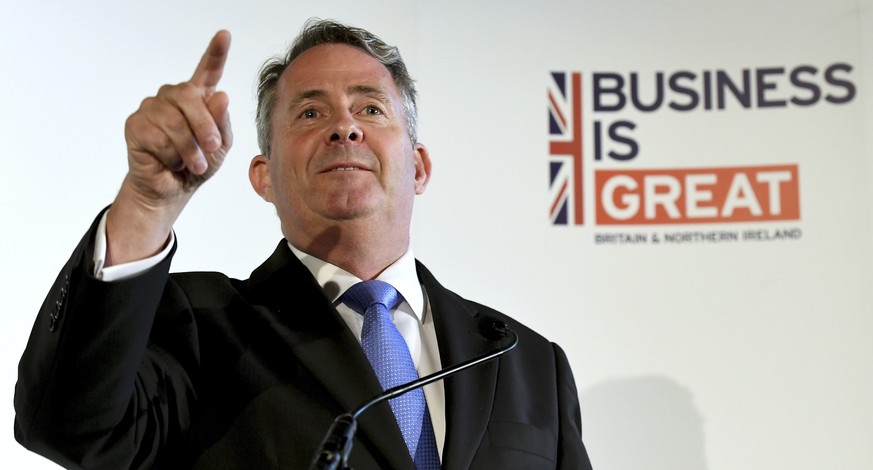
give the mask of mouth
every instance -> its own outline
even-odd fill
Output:
[[[352,163],[340,163],[331,165],[323,169],[321,173],[345,172],[358,171],[370,171],[370,168],[356,164]]]

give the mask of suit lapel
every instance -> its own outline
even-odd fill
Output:
[[[253,272],[249,281],[253,304],[264,304],[273,315],[273,329],[291,349],[291,354],[299,360],[325,388],[338,405],[340,412],[351,411],[365,401],[381,392],[381,387],[360,345],[307,269],[291,252],[283,239],[270,258]],[[399,429],[387,401],[370,409],[358,420],[358,442],[364,445],[377,461],[383,461],[386,466],[397,469],[412,468],[412,464]],[[356,446],[351,453],[354,458]]]
[[[491,361],[445,379],[446,412],[447,428],[442,460],[444,468],[469,468],[475,453],[484,435],[492,408],[497,378],[497,361]],[[417,263],[419,278],[425,288],[434,318],[442,367],[449,367],[495,349],[496,345],[485,338],[479,332],[480,317],[474,305],[442,287],[422,264]]]

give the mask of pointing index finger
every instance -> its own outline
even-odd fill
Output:
[[[230,33],[225,30],[220,30],[215,34],[203,55],[191,79],[191,83],[198,87],[209,88],[215,88],[222,76],[225,64],[229,51],[231,39]]]

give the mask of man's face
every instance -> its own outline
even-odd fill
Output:
[[[277,88],[277,102],[272,115],[272,155],[254,157],[249,175],[257,192],[276,206],[286,237],[308,227],[315,230],[351,219],[369,220],[382,224],[387,229],[408,230],[414,195],[424,192],[430,172],[430,162],[425,147],[410,142],[401,95],[387,69],[375,59],[359,49],[347,45],[330,44],[313,47],[296,58],[280,77]]]

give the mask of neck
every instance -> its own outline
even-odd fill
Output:
[[[337,223],[315,234],[296,233],[292,230],[285,230],[285,236],[295,247],[309,254],[339,267],[363,280],[373,279],[398,259],[405,254],[409,246],[409,231],[390,231],[382,230],[376,231],[355,229],[347,224]]]

